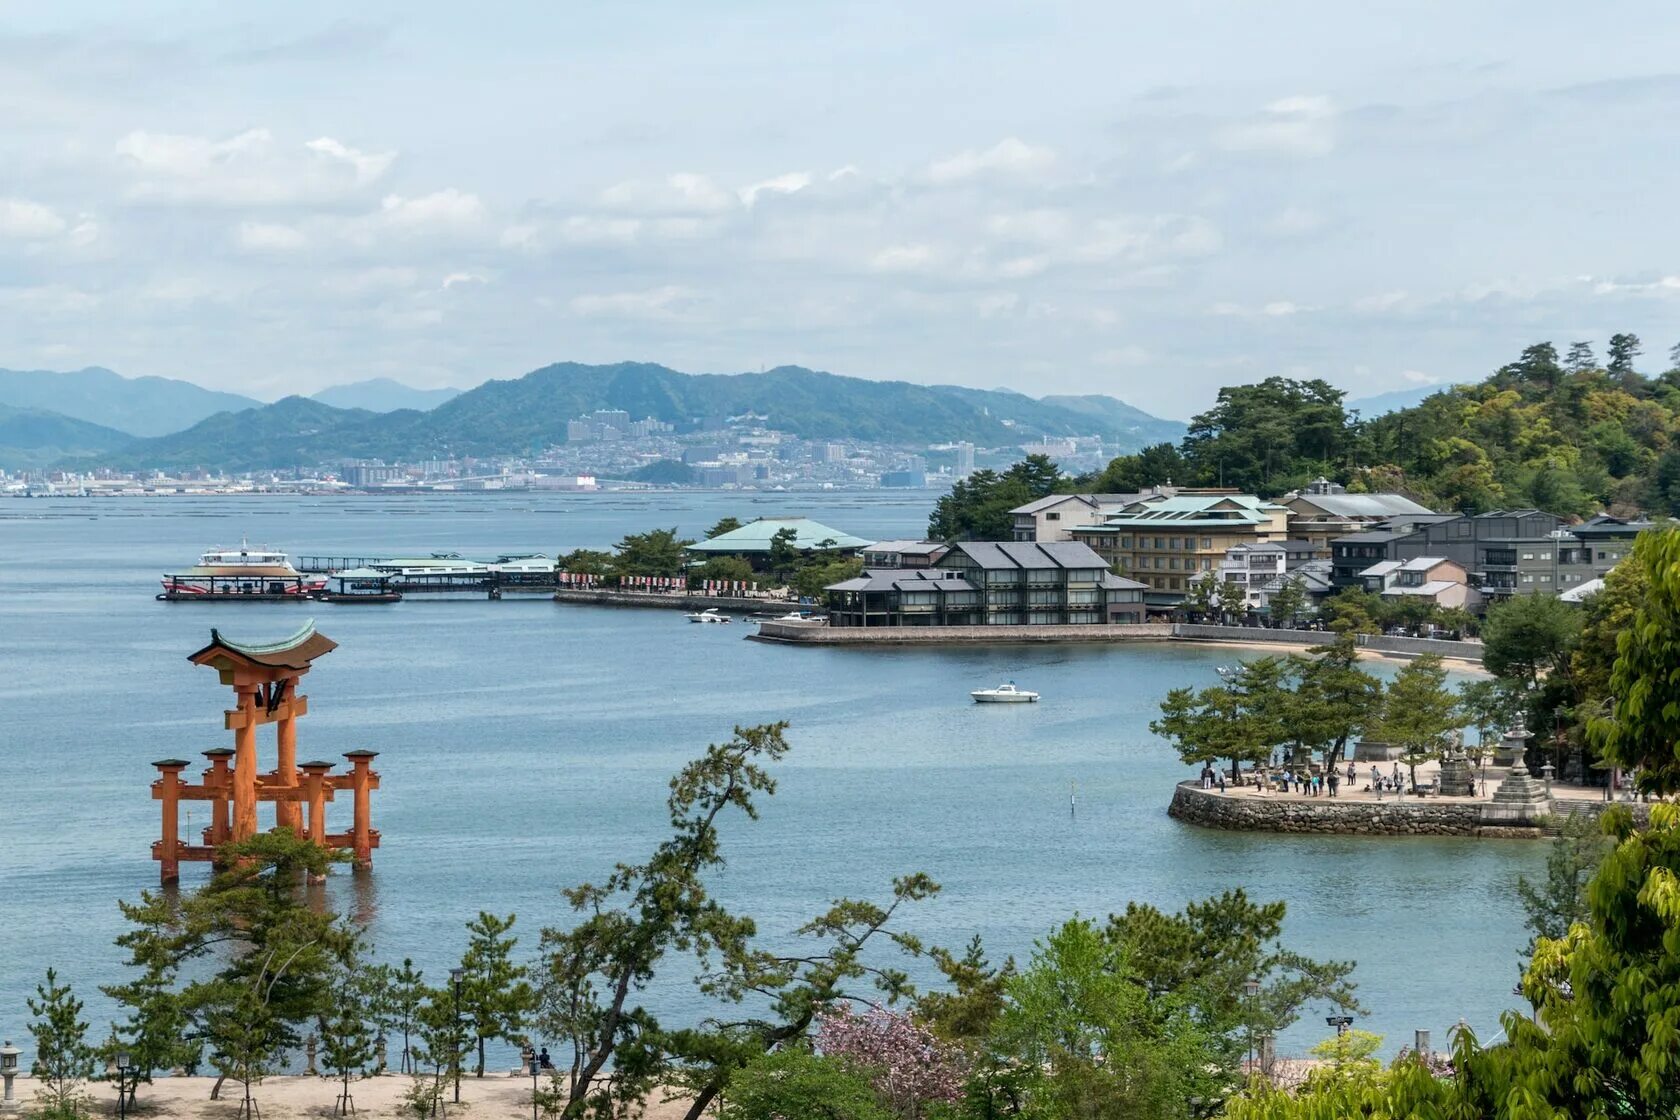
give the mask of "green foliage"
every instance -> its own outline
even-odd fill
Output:
[[[796,543],[797,537],[797,530],[790,526],[779,530],[773,534],[769,542],[768,561],[770,570],[777,579],[784,582],[801,559],[801,553]]]
[[[1526,697],[1520,686],[1508,681],[1486,678],[1477,678],[1461,682],[1458,692],[1459,711],[1464,721],[1478,731],[1478,749],[1484,751],[1496,743],[1505,729],[1514,726],[1518,717],[1524,714]]]
[[[1373,634],[1382,632],[1377,620],[1382,610],[1380,597],[1362,588],[1348,587],[1325,599],[1323,613],[1331,630],[1339,634]]]
[[[1080,477],[1072,486],[1078,492],[1118,494],[1142,492],[1153,486],[1185,481],[1189,476],[1189,466],[1174,445],[1163,443],[1146,447],[1135,454],[1120,456],[1114,459],[1100,472]]]
[[[511,913],[504,919],[483,911],[467,925],[469,942],[461,963],[463,974],[461,1011],[471,1022],[477,1049],[476,1077],[484,1076],[486,1041],[493,1038],[516,1042],[527,1015],[536,1006],[536,992],[526,980],[529,969],[512,961],[512,952],[518,940],[509,935],[517,919]]]
[[[1483,665],[1491,673],[1521,682],[1525,688],[1534,689],[1543,673],[1568,671],[1570,657],[1581,630],[1582,616],[1577,609],[1551,595],[1518,595],[1490,608],[1482,628]]]
[[[1322,750],[1325,769],[1335,770],[1350,741],[1364,734],[1380,715],[1384,691],[1382,682],[1362,668],[1355,639],[1347,633],[1337,635],[1328,645],[1309,648],[1306,656],[1294,655],[1289,658],[1289,673],[1295,683],[1293,696],[1281,701],[1287,731],[1299,745]]]
[[[732,516],[725,516],[704,532],[702,539],[710,540],[743,527],[743,522]]]
[[[1438,757],[1450,741],[1451,734],[1459,727],[1457,697],[1446,686],[1446,674],[1440,655],[1424,654],[1406,663],[1389,685],[1376,735],[1383,741],[1399,747],[1401,751],[1400,761],[1408,766],[1415,787],[1417,765]]]
[[[698,578],[711,580],[752,581],[757,576],[750,562],[739,556],[725,555],[711,557],[698,567],[691,570],[691,574]]]
[[[1013,540],[1013,518],[1009,510],[1053,493],[1065,480],[1053,462],[1043,455],[1030,455],[1000,474],[989,469],[982,469],[955,483],[949,493],[938,499],[928,525],[929,538],[935,540]]]
[[[860,575],[864,568],[862,558],[840,558],[825,562],[805,563],[794,572],[788,585],[801,596],[815,598],[822,596],[825,587]]]
[[[654,486],[675,486],[692,485],[699,476],[694,467],[678,460],[662,458],[631,471],[628,477],[629,481],[639,482]]]
[[[1513,1012],[1503,1018],[1510,1041],[1506,1055],[1520,1109],[1512,1109],[1513,1116],[1672,1116],[1680,1111],[1680,1080],[1674,1076],[1675,1022],[1680,1013],[1680,847],[1680,810],[1667,803],[1652,806],[1650,828],[1636,831],[1626,810],[1618,807],[1606,814],[1604,826],[1616,842],[1588,889],[1588,918],[1571,926],[1561,939],[1540,938],[1522,982],[1523,993],[1536,1008],[1535,1021]]]
[[[1244,492],[1270,496],[1304,485],[1321,474],[1340,474],[1350,446],[1351,434],[1343,404],[1344,393],[1322,380],[1301,381],[1272,376],[1257,384],[1222,388],[1213,408],[1192,418],[1181,449],[1196,484],[1232,486]]]
[[[678,537],[675,527],[625,535],[615,546],[613,565],[614,572],[621,575],[674,577],[683,574],[685,550],[694,541]]]
[[[557,570],[575,574],[586,574],[604,577],[614,573],[614,558],[611,553],[587,549],[576,549],[560,557],[557,562]]]
[[[1014,959],[1007,959],[1001,967],[993,967],[986,957],[980,937],[976,933],[960,957],[942,948],[933,948],[929,953],[950,990],[926,992],[917,999],[916,1008],[917,1017],[940,1036],[953,1041],[973,1041],[986,1037],[1004,1006],[1004,993],[1015,972]]]
[[[1267,599],[1267,615],[1273,624],[1286,627],[1296,622],[1301,615],[1306,605],[1306,594],[1299,579],[1295,577],[1285,576],[1277,590],[1270,593]]]
[[[367,987],[360,982],[357,968],[347,968],[334,981],[330,1003],[320,1019],[323,1068],[341,1081],[342,1089],[338,1104],[339,1115],[348,1114],[350,1101],[350,1084],[355,1077],[365,1074],[375,1058],[374,1015],[370,1013]]]
[[[722,1120],[894,1120],[893,1114],[881,1103],[867,1074],[851,1065],[812,1053],[808,1048],[796,1046],[757,1056],[736,1073],[721,1112]]]
[[[1381,1074],[1381,1063],[1373,1056],[1383,1041],[1381,1035],[1358,1029],[1348,1029],[1312,1047],[1310,1054],[1320,1063],[1308,1076],[1308,1090],[1343,1089],[1358,1092],[1374,1089]]]
[[[27,1028],[34,1041],[35,1056],[30,1073],[39,1086],[37,1093],[40,1115],[55,1118],[75,1117],[80,1111],[85,1097],[82,1087],[93,1074],[94,1053],[86,1040],[88,1024],[81,1018],[83,1007],[68,984],[59,985],[55,969],[47,968],[44,984],[37,985],[35,997],[25,999],[32,1018]]]
[[[1680,704],[1675,703],[1672,682],[1680,678],[1680,528],[1643,533],[1636,540],[1632,554],[1618,568],[1632,567],[1642,573],[1644,588],[1630,619],[1617,636],[1617,656],[1610,674],[1607,712],[1590,720],[1587,733],[1609,761],[1624,768],[1637,769],[1640,788],[1664,794],[1680,790]]]
[[[1559,834],[1551,843],[1547,858],[1545,879],[1537,885],[1525,876],[1518,878],[1516,890],[1525,913],[1525,922],[1532,935],[1524,955],[1531,957],[1540,939],[1562,940],[1575,923],[1589,919],[1588,886],[1612,846],[1596,818],[1578,812],[1564,817]]]
[[[1186,687],[1171,690],[1160,706],[1161,717],[1150,724],[1150,732],[1171,740],[1185,764],[1208,763],[1223,759],[1230,763],[1233,779],[1242,762],[1257,762],[1269,756],[1273,743],[1261,732],[1233,689],[1215,686],[1197,691]]]
[[[356,933],[332,914],[311,908],[300,889],[306,877],[324,875],[335,855],[285,829],[277,829],[222,848],[223,865],[202,888],[176,901],[164,894],[143,893],[139,904],[120,903],[130,927],[116,942],[130,953],[130,964],[143,971],[138,981],[108,989],[131,1012],[124,1035],[143,1043],[134,1053],[155,1070],[173,1062],[181,1051],[171,1038],[207,1046],[210,1062],[220,1072],[247,1085],[262,1076],[281,1055],[300,1046],[303,1029],[318,1023],[331,1004],[334,977],[354,959]],[[188,962],[202,962],[179,992],[166,989]]]
[[[1218,1099],[1231,1083],[1231,1069],[1216,1036],[1199,1023],[1191,1000],[1177,991],[1154,992],[1136,982],[1128,944],[1104,934],[1092,921],[1075,918],[1038,942],[1030,962],[1006,984],[1006,1003],[988,1046],[1019,1077],[1011,1087],[1028,1098],[1027,1115],[1043,1117],[1166,1118],[1190,1116],[1191,1099]]]

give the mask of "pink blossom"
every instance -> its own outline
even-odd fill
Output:
[[[850,1061],[871,1075],[874,1088],[897,1115],[914,1120],[922,1115],[926,1104],[961,1101],[964,1094],[965,1071],[962,1053],[904,1014],[873,1006],[861,1015],[843,1005],[819,1017],[816,1044],[821,1054]]]

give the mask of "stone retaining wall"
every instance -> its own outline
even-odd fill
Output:
[[[1193,781],[1177,785],[1168,812],[1174,818],[1205,827],[1233,830],[1362,835],[1480,836],[1482,832],[1480,805],[1475,803],[1431,801],[1423,799],[1373,801],[1329,798],[1307,801],[1228,796],[1201,788]],[[1522,831],[1540,835],[1539,828]]]
[[[1560,817],[1577,814],[1601,816],[1612,802],[1559,799],[1552,801],[1552,813],[1529,824],[1501,825],[1483,823],[1483,802],[1451,802],[1412,797],[1383,800],[1328,798],[1309,800],[1236,797],[1201,788],[1195,780],[1177,784],[1167,813],[1186,823],[1217,829],[1311,834],[1457,836],[1533,839],[1555,834]],[[1619,802],[1628,808],[1639,825],[1648,825],[1650,804]]]
[[[1100,642],[1176,640],[1267,643],[1296,648],[1324,645],[1334,636],[1326,632],[1176,623],[1110,624],[1081,624],[1034,626],[831,627],[806,623],[781,623],[765,621],[755,636],[758,640],[830,645],[927,644],[939,643]],[[1375,652],[1405,656],[1431,652],[1479,663],[1482,655],[1481,643],[1368,636],[1360,637],[1360,645]]]
[[[934,644],[938,643],[1107,642],[1134,640],[1167,640],[1173,637],[1171,624],[1095,624],[988,626],[831,627],[809,623],[764,621],[755,636],[758,640],[828,645]]]
[[[565,603],[650,608],[677,609],[692,611],[714,608],[727,612],[743,613],[766,612],[786,612],[794,608],[787,600],[682,594],[669,594],[597,590],[563,589],[552,594],[555,601]]]

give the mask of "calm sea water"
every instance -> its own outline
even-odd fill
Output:
[[[1034,939],[1072,913],[1101,917],[1137,898],[1169,908],[1234,887],[1288,903],[1287,940],[1313,955],[1355,960],[1368,1026],[1397,1048],[1418,1026],[1443,1031],[1462,1016],[1489,1038],[1511,995],[1523,929],[1510,884],[1543,864],[1542,846],[1515,841],[1294,838],[1197,830],[1164,815],[1174,781],[1191,775],[1146,727],[1168,687],[1211,683],[1231,651],[1162,646],[862,650],[776,647],[742,640],[749,626],[693,627],[674,612],[560,606],[545,600],[412,600],[392,606],[156,603],[157,576],[242,537],[301,553],[563,550],[608,546],[626,532],[672,525],[692,536],[720,517],[799,512],[867,538],[921,535],[929,495],[598,494],[594,495],[49,500],[0,502],[0,1036],[24,1036],[24,998],[49,964],[76,985],[101,1029],[111,1012],[94,988],[121,975],[116,902],[154,884],[158,807],[148,796],[153,760],[230,744],[219,720],[229,695],[187,658],[217,626],[236,638],[282,637],[309,616],[341,645],[306,678],[313,713],[300,724],[300,757],[335,759],[355,747],[381,751],[374,820],[385,836],[370,877],[335,876],[330,890],[369,919],[380,952],[442,973],[462,949],[461,925],[481,909],[517,913],[529,948],[539,927],[567,920],[559,889],[641,856],[661,837],[667,778],[734,725],[788,719],[793,747],[759,822],[730,821],[719,893],[756,916],[766,937],[779,941],[838,895],[883,897],[893,876],[921,869],[944,885],[943,894],[906,915],[906,924],[932,942],[958,946],[979,932],[996,958],[1029,953]],[[1010,678],[1045,694],[1038,706],[973,706],[967,691]],[[673,1016],[700,1016],[708,1006],[682,984],[658,996]],[[1301,1051],[1326,1033],[1317,1009],[1280,1044]]]

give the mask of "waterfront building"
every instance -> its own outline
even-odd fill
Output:
[[[862,549],[860,554],[865,568],[903,569],[932,568],[948,549],[943,543],[920,540],[906,540],[902,539],[876,542]]]
[[[1317,610],[1326,598],[1336,590],[1331,582],[1331,560],[1315,558],[1255,586],[1250,584],[1251,598],[1258,609],[1269,612],[1273,595],[1280,590],[1285,582],[1295,583],[1304,594],[1303,613],[1309,613]]]
[[[1540,537],[1492,538],[1479,545],[1477,570],[1482,576],[1481,589],[1486,597],[1495,601],[1521,594],[1559,595],[1601,578],[1631,551],[1635,536],[1653,525],[1647,518],[1620,518],[1602,514],[1579,525],[1556,529]]]
[[[1425,599],[1443,608],[1473,609],[1480,603],[1480,594],[1470,586],[1469,574],[1463,566],[1446,557],[1418,557],[1403,561],[1383,561],[1363,571],[1360,577],[1365,589],[1391,599],[1412,598]]]
[[[1167,485],[1136,493],[1100,494],[1053,494],[1010,510],[1013,518],[1012,538],[1017,541],[1065,541],[1073,539],[1071,530],[1079,526],[1097,524],[1135,503],[1169,497],[1177,493],[1177,488]]]
[[[1469,516],[1458,514],[1410,515],[1392,520],[1379,527],[1333,540],[1331,545],[1332,577],[1336,587],[1361,586],[1363,572],[1381,561],[1403,561],[1427,556],[1451,559],[1469,572],[1472,585],[1499,594],[1508,582],[1504,575],[1515,572],[1515,564],[1507,565],[1505,552],[1495,549],[1491,567],[1484,547],[1495,541],[1542,540],[1562,526],[1560,517],[1533,508],[1490,512]]]
[[[1181,602],[1191,580],[1215,571],[1228,550],[1238,545],[1286,541],[1288,512],[1284,506],[1250,495],[1182,490],[1171,497],[1149,498],[1135,502],[1097,524],[1074,527],[1070,532],[1075,541],[1089,545],[1116,573],[1146,584],[1149,605],[1169,608]]]
[[[1259,609],[1266,604],[1261,588],[1271,583],[1287,572],[1292,571],[1317,558],[1315,544],[1309,541],[1292,539],[1285,541],[1234,545],[1228,549],[1211,576],[1220,583],[1231,583],[1243,589],[1245,605],[1250,609]]]
[[[1330,558],[1331,541],[1390,521],[1398,517],[1431,515],[1433,511],[1403,495],[1395,493],[1348,493],[1344,488],[1321,477],[1302,490],[1285,495],[1278,501],[1289,510],[1288,526],[1290,537],[1312,542],[1319,558]]]
[[[997,625],[1045,625],[1141,622],[1144,616],[1143,585],[1112,574],[1089,547],[1073,542],[957,542],[929,569],[866,569],[861,577],[832,585],[826,589],[830,626]]]
[[[806,517],[796,516],[759,518],[734,530],[689,546],[689,552],[702,560],[717,556],[738,556],[760,567],[769,560],[772,541],[778,532],[793,530],[792,546],[799,552],[834,551],[844,555],[853,555],[871,543]]]

